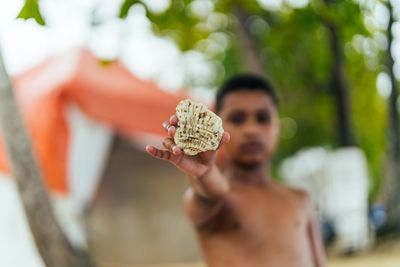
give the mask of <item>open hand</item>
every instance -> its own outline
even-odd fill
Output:
[[[188,175],[195,178],[203,176],[210,168],[214,163],[217,150],[213,151],[213,150],[200,153],[194,156],[186,155],[174,142],[173,138],[175,134],[178,122],[178,118],[174,114],[169,120],[164,122],[163,125],[164,128],[168,134],[168,137],[163,139],[163,145],[165,149],[159,149],[149,145],[146,146],[146,151],[151,155],[156,158],[168,161],[174,165],[183,172]],[[220,146],[229,142],[230,136],[227,132],[224,132],[221,139],[219,146]]]

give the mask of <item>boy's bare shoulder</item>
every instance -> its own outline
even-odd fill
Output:
[[[305,204],[305,205],[309,205],[310,203],[310,198],[308,192],[303,189],[280,183],[274,183],[277,189],[282,192],[285,196]]]

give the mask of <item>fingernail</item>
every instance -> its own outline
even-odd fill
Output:
[[[164,122],[163,121],[162,126],[167,132],[170,126],[169,122]]]

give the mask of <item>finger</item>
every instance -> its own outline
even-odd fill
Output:
[[[222,138],[221,142],[224,144],[228,143],[230,140],[230,134],[228,132],[224,132]]]
[[[169,127],[170,129],[170,125],[169,121],[164,121],[162,124],[163,129],[167,132],[168,132]]]
[[[230,140],[230,134],[228,132],[224,132],[221,139],[219,146],[219,147],[229,142]]]
[[[172,149],[172,153],[177,156],[182,154],[182,150],[176,145],[174,145]]]
[[[176,127],[174,126],[170,126],[168,129],[168,134],[170,137],[174,137],[174,136],[176,132]]]
[[[171,138],[165,138],[163,141],[163,146],[169,151],[173,154],[175,155],[179,155],[181,154],[181,150],[174,142]]]
[[[170,160],[171,156],[171,153],[169,151],[163,150],[158,149],[152,146],[148,145],[147,147],[146,145],[146,151],[152,156],[159,159],[166,160]]]
[[[163,147],[170,151],[172,150],[172,147],[174,144],[173,140],[170,138],[166,138],[162,141],[162,145],[165,146]]]
[[[162,123],[162,127],[163,127],[165,131],[169,133],[169,128],[172,126],[177,126],[178,120],[176,116],[177,115],[172,115],[170,118]]]
[[[178,119],[176,115],[172,115],[169,119],[169,121],[170,125],[175,126],[177,126],[178,122]]]

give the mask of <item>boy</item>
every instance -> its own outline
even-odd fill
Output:
[[[279,122],[276,97],[270,84],[262,78],[252,75],[238,75],[225,82],[217,94],[216,105],[216,112],[222,118],[225,131],[220,144],[226,149],[227,161],[223,174],[215,164],[216,151],[209,151],[193,156],[185,155],[173,142],[178,117],[172,116],[164,125],[170,137],[164,139],[163,144],[166,150],[161,150],[151,146],[146,147],[147,152],[154,157],[170,162],[187,175],[191,185],[185,194],[184,199],[185,208],[189,218],[194,225],[206,264],[211,267],[325,267],[323,249],[317,226],[314,220],[312,205],[306,193],[274,182],[267,174],[268,163],[277,144],[279,133]]]

